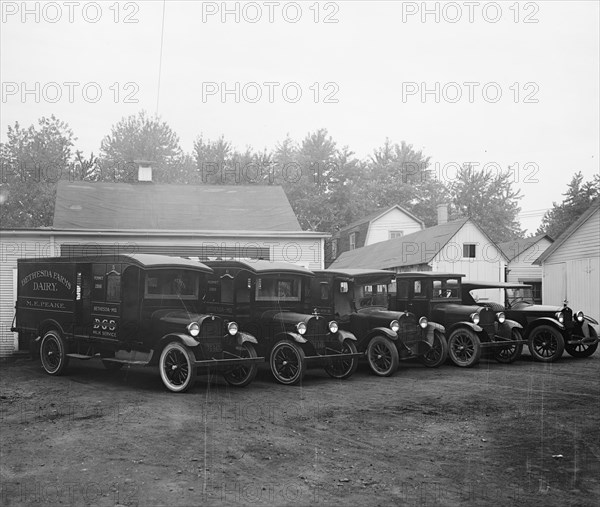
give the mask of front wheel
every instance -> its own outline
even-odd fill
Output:
[[[160,375],[164,384],[170,391],[179,393],[187,391],[193,384],[196,374],[195,357],[192,351],[186,346],[178,342],[171,342],[166,345],[161,354],[159,362]]]
[[[379,376],[390,376],[397,370],[399,363],[399,356],[398,351],[394,343],[389,339],[382,336],[376,336],[371,339],[367,348],[367,358],[369,365],[374,373]]]
[[[430,350],[427,353],[420,357],[420,361],[426,366],[432,368],[438,367],[446,361],[448,356],[448,344],[443,334],[436,330],[434,332],[433,343]]]
[[[56,376],[62,375],[68,365],[69,359],[66,355],[66,344],[64,339],[58,331],[54,330],[47,331],[42,340],[40,348],[40,356],[42,365],[44,369],[48,374]]]
[[[523,348],[522,337],[521,332],[517,329],[513,329],[511,333],[511,340],[522,342],[520,343],[514,343],[506,347],[494,350],[494,358],[500,363],[507,364],[511,363],[515,361],[521,356]]]
[[[326,373],[333,378],[340,379],[346,379],[353,375],[356,371],[358,366],[358,357],[348,357],[336,359],[332,359],[329,364],[325,368]],[[352,340],[346,339],[342,345],[341,354],[350,353],[357,353],[357,349],[356,346]]]
[[[302,381],[306,368],[305,354],[301,347],[291,341],[283,340],[275,344],[271,352],[270,359],[270,366],[273,375],[278,382],[285,385],[295,385]]]
[[[544,362],[552,362],[558,359],[562,356],[565,347],[564,343],[564,339],[561,333],[553,327],[548,325],[540,325],[530,333],[528,346],[531,354],[537,361]]]
[[[582,343],[578,344],[565,344],[565,349],[572,357],[579,358],[585,358],[591,356],[596,351],[598,347],[598,343],[596,343],[589,345]]]
[[[242,387],[246,386],[252,382],[256,376],[258,367],[255,363],[251,363],[247,364],[241,364],[224,373],[224,378],[228,384],[237,387]],[[250,358],[254,359],[258,356],[254,347],[251,343],[245,342],[240,346],[239,356],[242,358]]]
[[[459,367],[471,367],[475,365],[479,362],[481,354],[481,344],[479,338],[472,330],[465,328],[460,328],[453,331],[448,338],[449,356],[452,362]]]

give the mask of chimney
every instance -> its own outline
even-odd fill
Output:
[[[445,203],[441,204],[437,204],[437,222],[439,226],[448,222],[448,205]]]
[[[153,161],[139,160],[133,161],[138,164],[138,182],[152,182],[152,167]]]

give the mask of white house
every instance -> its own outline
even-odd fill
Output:
[[[17,259],[58,256],[94,256],[107,253],[153,253],[189,257],[204,260],[211,258],[259,258],[297,263],[311,269],[322,269],[324,265],[324,242],[328,234],[302,231],[282,188],[274,186],[202,186],[78,182],[61,181],[58,185],[53,228],[0,230],[0,356],[9,355],[18,348],[18,336],[10,331],[14,314]]]
[[[597,201],[549,247],[542,254],[534,263],[542,266],[543,274],[543,300],[545,304],[561,305],[565,299],[569,301],[569,306],[575,311],[583,311],[597,320],[600,316],[600,202]]]
[[[353,222],[336,233],[332,239],[331,252],[331,261],[335,260],[341,253],[361,247],[404,236],[424,229],[424,223],[400,206],[396,205],[389,208],[377,210],[369,215]]]
[[[498,245],[505,255],[508,260],[506,271],[506,281],[531,285],[535,303],[542,303],[542,267],[533,263],[554,241],[547,235],[539,235],[537,236],[500,243]]]

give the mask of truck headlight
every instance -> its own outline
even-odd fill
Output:
[[[556,319],[562,324],[564,321],[564,316],[563,312],[557,312],[556,315]]]
[[[584,321],[584,313],[581,311],[579,311],[576,315],[577,321],[582,322]]]
[[[397,320],[392,320],[390,323],[390,328],[393,332],[397,333],[399,331],[400,327],[399,321]]]
[[[227,326],[228,331],[231,336],[234,336],[238,331],[238,326],[236,322],[229,322]]]
[[[197,337],[199,335],[200,331],[200,327],[198,323],[196,322],[192,322],[187,326],[187,330],[189,334],[193,337]]]
[[[304,335],[306,332],[307,328],[305,323],[303,322],[301,322],[297,324],[296,327],[297,330],[300,335]]]
[[[476,325],[479,323],[480,319],[480,317],[478,313],[474,312],[470,317],[473,323]]]
[[[496,314],[498,322],[501,324],[505,322],[506,318],[505,314],[503,312],[499,312]]]
[[[329,322],[329,329],[331,333],[337,333],[339,328],[337,323],[336,321],[333,321]]]
[[[428,324],[428,322],[427,318],[423,316],[419,320],[419,324],[423,329],[427,328]]]

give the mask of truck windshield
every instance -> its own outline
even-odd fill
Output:
[[[154,270],[146,272],[145,285],[145,297],[149,299],[170,298],[188,299],[190,300],[198,298],[199,279],[199,274],[194,271],[165,269],[167,270]]]
[[[534,300],[532,290],[529,286],[526,288],[506,288],[506,294],[507,304],[512,307],[516,303],[534,304]]]
[[[255,293],[255,301],[301,301],[302,280],[298,277],[277,278],[263,277],[257,279]]]
[[[357,310],[364,308],[376,306],[379,307],[387,307],[388,301],[388,293],[386,285],[364,285],[355,287],[355,293],[354,297],[355,305]]]

